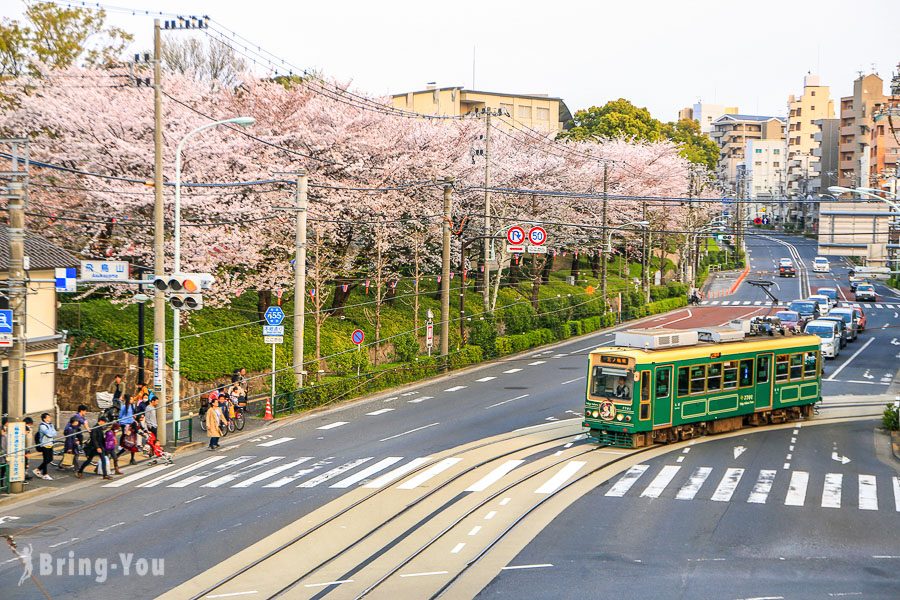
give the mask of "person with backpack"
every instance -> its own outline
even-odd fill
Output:
[[[72,416],[64,430],[64,449],[65,453],[73,455],[72,461],[72,467],[76,470],[78,469],[77,458],[78,454],[81,449],[82,443],[81,424],[76,416]]]
[[[42,461],[38,468],[33,471],[34,475],[48,481],[53,479],[47,472],[47,467],[52,463],[53,457],[53,447],[54,439],[58,434],[52,423],[50,414],[45,412],[41,416],[41,420],[36,437],[35,443],[40,448],[42,455]]]
[[[136,427],[137,423],[131,424],[125,426],[119,440],[119,445],[121,449],[118,454],[119,455],[125,452],[130,452],[131,455],[129,465],[133,465],[136,464],[135,453],[139,450],[138,441],[138,437],[136,431]]]
[[[105,441],[104,428],[107,422],[106,417],[100,416],[97,420],[95,426],[91,428],[89,437],[85,447],[86,456],[85,461],[81,466],[76,473],[76,478],[82,478],[84,470],[94,457],[98,457],[98,472],[102,467],[103,479],[112,479],[109,475],[105,460]]]

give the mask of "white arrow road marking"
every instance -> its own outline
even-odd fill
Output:
[[[736,459],[742,454],[746,451],[746,447],[742,446],[738,446],[733,448],[733,455],[734,459]]]
[[[831,456],[832,460],[834,460],[843,464],[846,464],[852,461],[848,458],[844,456],[839,455],[836,451],[834,451]]]
[[[895,346],[900,345],[900,341],[895,337],[894,339],[893,337],[890,343]]]
[[[3,524],[4,522],[21,519],[17,516],[8,515],[4,516],[0,516],[0,524]]]
[[[866,369],[866,370],[863,375],[864,378],[869,379],[874,379],[874,376],[870,374],[870,369]]]

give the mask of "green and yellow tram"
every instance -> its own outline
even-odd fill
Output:
[[[590,353],[587,382],[584,425],[592,437],[605,444],[623,447],[639,447],[655,443],[665,443],[739,429],[745,426],[781,422],[810,416],[813,405],[821,399],[821,354],[819,336],[807,335],[745,338],[742,332],[724,328],[713,328],[705,330],[634,330],[618,333],[615,346],[598,348]]]

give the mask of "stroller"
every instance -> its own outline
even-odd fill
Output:
[[[156,435],[149,431],[146,438],[146,442],[143,448],[144,453],[150,460],[148,464],[153,465],[162,463],[169,464],[175,464],[172,455],[164,450],[157,441]]]

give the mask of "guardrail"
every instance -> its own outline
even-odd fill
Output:
[[[10,493],[9,489],[10,487],[9,476],[9,465],[6,463],[0,463],[0,492],[5,493]]]
[[[192,442],[193,424],[193,415],[191,415],[173,423],[174,431],[174,445],[177,446],[179,442],[184,442],[188,443]],[[185,428],[181,425],[185,423],[187,424],[186,431],[186,435],[183,433]]]

